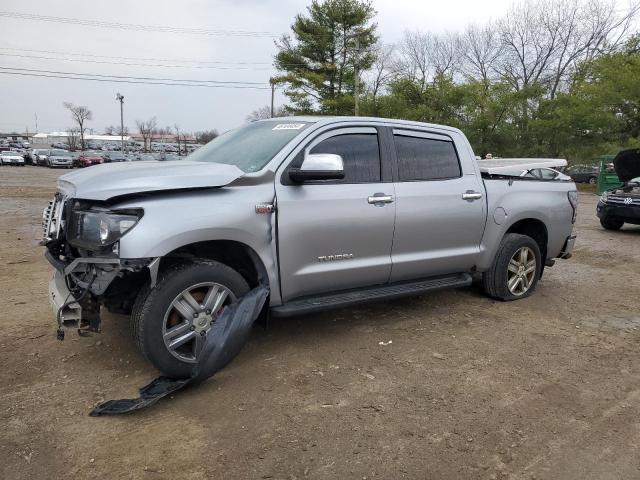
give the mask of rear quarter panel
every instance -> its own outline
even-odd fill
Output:
[[[487,197],[488,215],[485,231],[480,248],[478,270],[485,271],[491,266],[498,248],[503,237],[512,225],[521,220],[528,219],[535,219],[544,223],[547,229],[548,238],[547,251],[547,258],[554,258],[558,256],[566,239],[571,233],[573,229],[572,218],[573,211],[568,199],[568,192],[576,189],[575,183],[566,181],[515,180],[510,184],[509,180],[499,179],[484,179]]]

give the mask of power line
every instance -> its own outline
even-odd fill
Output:
[[[140,77],[128,76],[110,75],[87,73],[57,71],[34,69],[7,67],[0,67],[0,70],[16,70],[30,72],[53,74],[97,77],[108,78],[125,79],[174,82],[213,84],[231,84],[254,85],[265,85],[269,82],[232,81],[208,80],[186,79],[180,79],[157,77]]]
[[[8,47],[0,47],[0,50],[9,50],[23,52],[29,52],[76,56],[126,60],[139,61],[154,61],[180,63],[191,63],[237,65],[271,65],[273,62],[232,61],[215,61],[188,59],[189,60],[181,59],[151,58],[119,56],[100,55],[91,53],[91,54],[72,52],[64,52],[45,50],[28,49]]]
[[[0,75],[11,75],[35,77],[66,79],[91,81],[113,83],[139,84],[152,85],[177,86],[216,88],[245,89],[268,90],[271,86],[236,85],[232,84],[185,83],[136,80],[132,80],[116,78],[99,78],[87,76],[74,76],[59,74],[33,73],[26,71],[6,71],[5,67],[1,67]]]
[[[119,61],[118,62],[112,61],[97,60],[70,58],[58,58],[45,56],[20,54],[0,53],[0,56],[7,56],[21,58],[26,58],[65,61],[100,64],[134,66],[171,68],[204,69],[229,70],[245,70],[268,71],[272,70],[272,68],[254,68],[246,66],[237,66],[239,67],[213,65],[209,66],[197,65],[175,65],[163,64],[141,63],[131,63]]]
[[[256,37],[268,37],[272,38],[280,36],[280,34],[266,31],[228,30],[220,30],[201,28],[191,28],[167,26],[155,25],[131,24],[93,20],[89,20],[73,18],[49,16],[33,14],[14,12],[0,11],[0,17],[24,20],[31,20],[75,25],[106,28],[112,28],[126,30],[146,31],[164,33],[190,34],[214,36],[233,36]]]

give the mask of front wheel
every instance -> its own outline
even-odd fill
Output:
[[[200,259],[172,266],[163,272],[155,288],[145,288],[138,296],[132,311],[132,332],[134,340],[147,359],[166,376],[177,378],[189,377],[206,337],[213,324],[226,306],[235,302],[249,291],[249,286],[243,277],[233,269],[221,263],[209,260]]]
[[[624,221],[618,218],[608,217],[601,217],[600,222],[602,227],[607,230],[620,230],[624,224]]]
[[[527,297],[533,292],[539,279],[542,266],[542,260],[539,246],[531,237],[524,235],[511,233],[504,236],[498,249],[494,263],[490,269],[483,274],[483,286],[486,293],[492,297],[505,301],[511,301]]]
[[[590,177],[588,181],[588,183],[592,185],[596,185],[597,181],[597,178],[595,177]]]

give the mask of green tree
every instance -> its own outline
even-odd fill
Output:
[[[375,58],[372,47],[376,42],[376,24],[372,22],[375,12],[369,0],[314,0],[307,10],[307,15],[298,14],[291,28],[294,36],[285,35],[276,43],[279,50],[275,58],[275,65],[280,73],[276,80],[286,85],[285,93],[292,103],[287,108],[291,113],[306,114],[312,113],[344,115],[353,113],[356,72],[361,72],[370,68]]]

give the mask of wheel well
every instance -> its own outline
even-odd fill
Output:
[[[535,240],[539,247],[542,255],[542,261],[545,261],[546,257],[548,238],[548,234],[546,226],[542,221],[535,219],[524,219],[515,223],[508,229],[506,233],[516,233],[528,236]]]
[[[250,247],[240,242],[227,240],[215,240],[194,243],[180,247],[164,256],[160,264],[162,269],[173,261],[177,261],[182,258],[205,258],[218,261],[238,271],[244,278],[252,289],[261,283],[267,285],[269,283],[266,269],[257,253]]]

